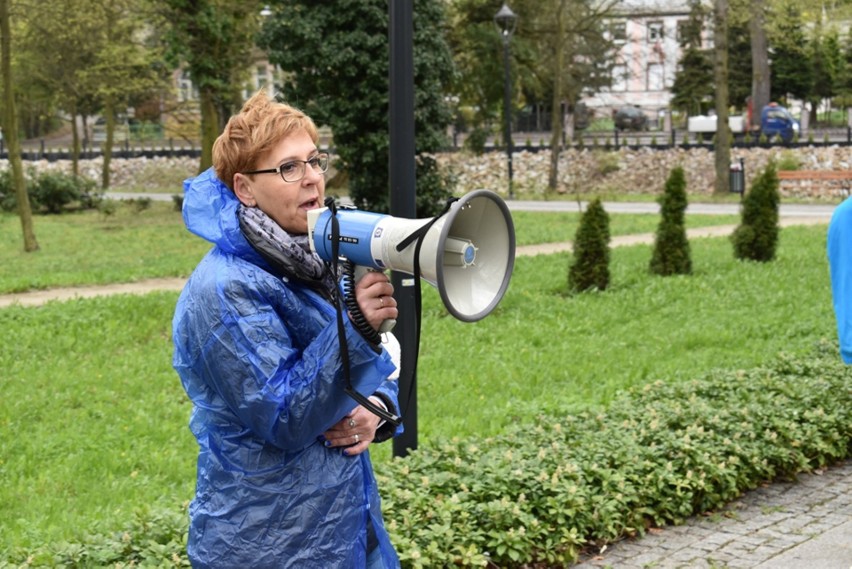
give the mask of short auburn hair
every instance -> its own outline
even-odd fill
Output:
[[[230,118],[222,133],[214,143],[212,151],[212,161],[217,177],[233,191],[233,180],[235,174],[256,169],[257,161],[284,138],[300,131],[305,131],[316,144],[319,138],[315,123],[303,111],[270,98],[262,89],[245,102],[240,112]]]

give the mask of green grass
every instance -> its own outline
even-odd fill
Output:
[[[34,229],[41,250],[33,253],[24,253],[20,222],[16,215],[0,214],[0,264],[5,268],[0,275],[0,294],[61,286],[93,285],[120,282],[131,282],[147,278],[188,276],[194,266],[210,247],[208,243],[188,232],[184,226],[179,212],[175,211],[172,202],[152,202],[149,209],[138,212],[129,203],[121,203],[113,215],[105,216],[95,210],[52,216],[35,216]]]
[[[194,484],[194,442],[187,427],[190,406],[171,367],[170,317],[177,297],[173,294],[153,294],[142,297],[118,296],[83,302],[52,303],[38,308],[11,307],[0,311],[0,337],[4,346],[0,356],[0,475],[4,483],[0,487],[0,560],[4,549],[16,545],[35,545],[64,539],[97,529],[108,530],[123,526],[134,511],[160,503],[179,504],[190,497]]]
[[[179,212],[175,211],[171,202],[154,202],[149,209],[138,212],[129,204],[121,204],[115,214],[106,217],[94,210],[56,216],[35,216],[35,233],[41,249],[34,253],[24,253],[19,218],[10,214],[0,214],[0,266],[5,267],[0,276],[0,294],[63,286],[97,285],[118,282],[131,282],[153,277],[186,277],[209,248],[209,244],[186,230]],[[515,223],[518,245],[573,240],[579,220],[578,213],[548,213],[514,212],[512,216]],[[653,232],[660,220],[657,215],[612,214],[612,231],[614,235]],[[738,222],[735,216],[695,216],[687,216],[688,227]]]
[[[572,212],[541,212],[515,211],[511,214],[515,226],[516,242],[518,246],[546,243],[573,241],[579,224],[580,214]],[[610,214],[611,232],[612,236],[638,234],[655,232],[660,221],[659,215],[639,214],[614,214]],[[695,215],[686,215],[686,227],[691,228],[722,225],[739,223],[739,216],[729,215]]]
[[[693,276],[660,278],[647,274],[651,246],[613,248],[611,290],[569,297],[565,295],[569,254],[517,259],[511,287],[494,315],[473,325],[447,318],[434,299],[424,317],[419,374],[419,411],[440,421],[425,421],[420,433],[427,440],[432,434],[473,433],[494,434],[509,423],[548,408],[608,403],[618,391],[659,379],[670,380],[695,377],[696,372],[716,368],[751,368],[783,351],[806,352],[818,338],[834,338],[834,326],[825,256],[825,227],[783,228],[779,258],[768,265],[734,261],[728,239],[693,239]],[[429,288],[427,297],[438,296]]]
[[[711,369],[748,369],[775,358],[779,352],[805,353],[820,339],[835,337],[825,257],[825,226],[783,228],[777,261],[766,264],[735,262],[727,239],[692,240],[694,276],[661,278],[648,275],[649,245],[613,249],[611,291],[570,297],[564,294],[569,257],[564,254],[518,259],[509,291],[495,313],[475,324],[461,323],[446,315],[434,290],[426,285],[418,381],[419,434],[421,447],[441,437],[495,434],[511,423],[523,423],[541,411],[602,406],[624,389],[659,379],[675,381],[696,377]],[[132,513],[160,505],[176,509],[193,497],[195,446],[187,426],[190,406],[171,367],[170,322],[177,294],[159,293],[50,303],[41,307],[0,309],[0,476],[0,561],[10,548],[35,546],[125,527]],[[377,464],[390,459],[391,445],[379,445],[373,452]]]

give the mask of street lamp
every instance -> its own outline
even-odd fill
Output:
[[[513,144],[511,130],[511,100],[510,55],[509,50],[510,40],[515,30],[518,17],[505,2],[493,18],[503,38],[504,58],[504,100],[505,138],[508,170],[508,198],[513,200],[513,166],[512,162]]]

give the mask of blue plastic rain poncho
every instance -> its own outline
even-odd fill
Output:
[[[836,319],[840,348],[840,354],[843,361],[848,364],[852,364],[852,200],[847,199],[835,209],[829,226],[827,238],[827,251],[830,269],[833,304]]]
[[[356,406],[345,393],[334,306],[310,288],[274,276],[240,231],[237,214],[238,200],[210,170],[185,182],[184,219],[189,230],[215,244],[191,276],[178,301],[173,323],[174,365],[194,406],[189,425],[199,444],[196,495],[190,507],[189,557],[195,567],[240,568],[363,568],[370,530],[370,543],[377,541],[386,567],[396,567],[399,563],[382,522],[379,498],[368,452],[349,458],[336,448],[326,448],[317,438]],[[356,390],[367,396],[380,392],[397,406],[397,384],[386,379],[396,370],[386,350],[375,351],[346,318],[346,332],[350,352],[351,380]]]

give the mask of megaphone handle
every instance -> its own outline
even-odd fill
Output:
[[[380,270],[360,265],[353,265],[354,267],[353,277],[355,283],[359,282],[364,276],[370,272],[382,272]],[[385,319],[379,327],[379,334],[390,332],[396,325],[396,319]]]
[[[376,345],[380,345],[382,340],[380,334],[391,330],[395,326],[396,320],[384,320],[378,332],[370,325],[357,302],[354,291],[355,285],[371,268],[356,265],[347,259],[343,264],[344,290],[344,301],[350,314],[350,317],[353,323],[362,335],[369,341]]]

